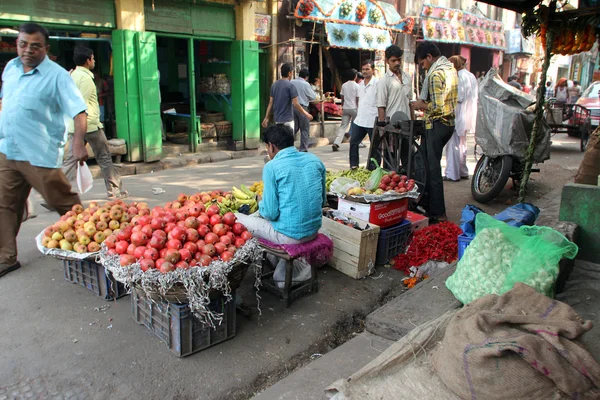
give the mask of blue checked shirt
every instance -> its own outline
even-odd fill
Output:
[[[316,234],[321,227],[322,219],[322,207],[327,203],[325,167],[319,158],[313,154],[299,151],[293,146],[279,151],[273,159],[264,166],[263,173],[263,180],[264,184],[263,197],[259,207],[260,215],[271,222],[276,231],[297,240]]]
[[[33,166],[49,168],[61,167],[66,136],[65,119],[71,119],[87,109],[86,103],[66,70],[46,57],[44,61],[28,73],[24,73],[22,61],[18,58],[11,60],[6,66],[2,75],[2,111],[0,115],[0,152],[4,154],[8,160],[27,161]]]

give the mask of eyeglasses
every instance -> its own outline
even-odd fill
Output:
[[[45,45],[44,44],[36,43],[29,43],[25,41],[20,41],[19,40],[18,45],[20,49],[25,49],[28,47],[33,51],[38,51],[45,47]]]

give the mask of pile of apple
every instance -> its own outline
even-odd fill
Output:
[[[127,227],[134,216],[149,215],[150,211],[146,203],[135,203],[127,204],[118,199],[100,206],[94,202],[90,203],[89,207],[85,209],[82,205],[77,204],[53,225],[45,229],[42,245],[48,248],[55,249],[59,248],[63,250],[72,251],[79,253],[92,253],[100,250],[100,245],[114,232]]]
[[[171,272],[177,268],[186,269],[196,266],[209,266],[214,260],[230,261],[238,249],[242,247],[252,236],[242,224],[238,222],[233,212],[228,212],[221,216],[217,203],[219,198],[223,198],[223,192],[215,191],[211,194],[179,195],[177,200],[169,203],[164,207],[155,207],[147,213],[132,217],[130,225],[116,231],[104,241],[109,253],[120,255],[120,266],[128,266],[139,260],[142,271],[156,269],[162,273]],[[216,201],[210,205],[207,196]],[[207,208],[204,203],[209,204]]]
[[[392,191],[392,190],[398,193],[402,193],[409,192],[414,189],[415,185],[415,181],[412,179],[407,179],[407,176],[398,174],[394,171],[391,172],[383,176],[381,180],[379,185],[379,189],[383,192]]]

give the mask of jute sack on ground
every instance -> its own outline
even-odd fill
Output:
[[[525,284],[517,283],[514,289],[502,295],[489,295],[476,300],[459,311],[449,323],[442,341],[433,354],[433,367],[443,382],[462,399],[510,400],[553,399],[600,399],[600,366],[577,339],[592,328],[592,321],[583,321],[570,306],[540,294]]]
[[[592,133],[581,163],[575,178],[575,183],[581,184],[594,185],[594,186],[598,185],[598,175],[600,175],[600,126]]]

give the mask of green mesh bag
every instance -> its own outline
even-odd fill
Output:
[[[364,188],[368,190],[375,190],[379,187],[382,177],[387,174],[387,171],[380,167],[375,158],[370,158],[374,165],[378,165],[376,169],[372,171],[370,176],[368,180],[364,183]]]
[[[573,259],[578,251],[578,247],[552,228],[540,226],[532,226],[512,227],[484,213],[479,213],[476,217],[476,236],[467,248],[457,266],[455,273],[447,279],[446,286],[463,305],[489,294],[502,294],[512,289],[516,282],[526,283],[540,293],[551,297],[559,270],[558,264],[563,257]]]

